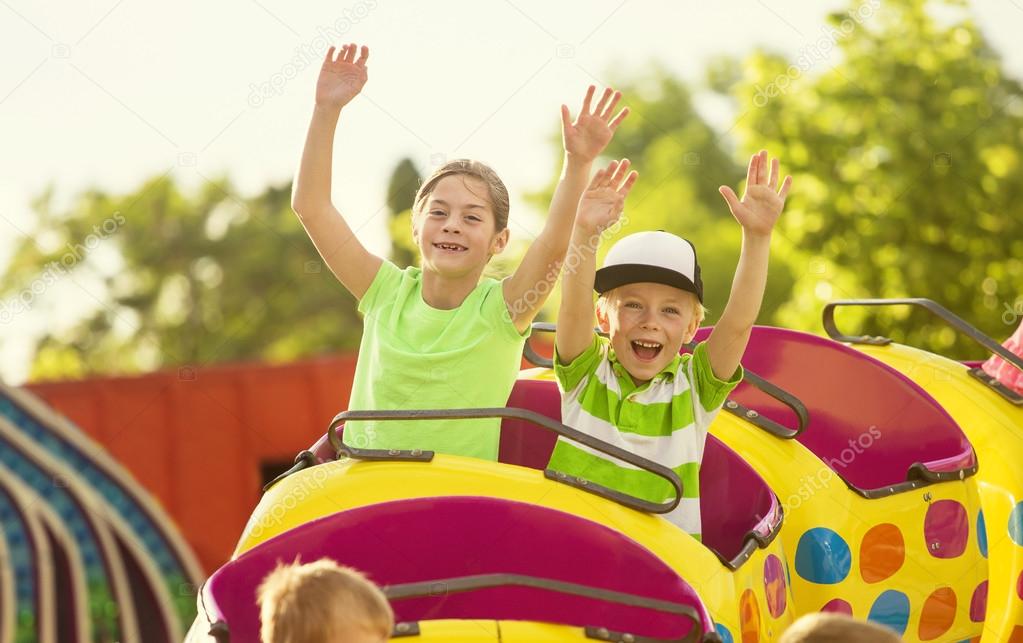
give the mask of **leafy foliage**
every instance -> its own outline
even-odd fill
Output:
[[[411,212],[416,194],[423,179],[411,159],[405,158],[400,161],[393,171],[387,187],[387,204],[391,216],[388,222],[389,232],[392,240],[391,261],[401,268],[415,264],[418,259],[418,250],[411,236]]]
[[[32,376],[42,378],[93,373],[125,373],[177,365],[201,366],[212,362],[252,359],[281,360],[356,346],[362,330],[353,299],[321,264],[290,204],[290,185],[269,188],[251,199],[238,198],[226,178],[205,183],[196,195],[183,195],[170,176],[150,178],[133,194],[114,195],[95,190],[81,196],[70,211],[57,213],[50,208],[52,193],[45,193],[34,205],[40,217],[35,235],[22,241],[2,279],[4,296],[22,291],[57,263],[57,278],[84,284],[88,275],[100,275],[83,288],[97,305],[79,321],[63,331],[50,330],[40,341]],[[113,256],[114,267],[97,265],[99,255]]]
[[[796,74],[786,59],[760,51],[745,63],[745,76],[732,90],[740,105],[752,106],[736,130],[748,152],[765,147],[782,158],[796,177],[780,230],[802,256],[795,295],[777,319],[783,324],[806,326],[816,319],[822,300],[844,297],[926,297],[938,301],[999,340],[1010,333],[1021,305],[1023,192],[1020,157],[1023,146],[1023,92],[1019,83],[1004,74],[1001,59],[966,15],[938,23],[923,0],[887,1],[871,20],[851,23],[848,13],[831,17],[842,61],[816,74]],[[976,348],[920,310],[901,307],[880,311],[865,329],[955,356],[984,356]],[[949,3],[930,3],[949,16]],[[853,14],[867,2],[850,5]],[[789,84],[780,79],[798,76]]]

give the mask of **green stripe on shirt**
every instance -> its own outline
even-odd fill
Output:
[[[644,470],[627,468],[619,465],[614,461],[595,456],[566,441],[557,443],[551,462],[552,466],[556,457],[558,466],[553,468],[598,483],[602,480],[614,479],[613,489],[652,502],[660,503],[674,497],[674,490],[668,482]],[[683,498],[699,498],[699,462],[690,462],[671,469],[680,476],[683,486]]]
[[[562,420],[568,425],[675,470],[682,479],[684,498],[699,498],[699,469],[708,427],[729,393],[742,379],[741,365],[729,380],[718,380],[711,368],[705,342],[698,344],[692,354],[677,356],[650,381],[637,386],[616,359],[609,340],[595,335],[590,347],[569,364],[563,365],[555,354],[555,374],[562,393]],[[565,438],[560,438],[548,464],[549,468],[583,478],[612,489],[654,502],[662,502],[672,494],[671,485],[653,474],[627,466],[608,456],[579,448]],[[677,525],[688,525],[690,534],[699,535],[699,502],[687,502],[666,517]],[[643,402],[650,399],[667,401]]]

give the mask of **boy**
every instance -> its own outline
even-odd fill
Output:
[[[380,643],[389,640],[393,627],[393,613],[387,600],[381,591],[358,572],[325,558],[309,564],[280,565],[265,578],[258,590],[261,624],[261,640],[265,643]]]
[[[562,395],[562,420],[568,425],[675,470],[683,482],[683,500],[666,518],[699,540],[700,536],[699,473],[707,429],[726,397],[742,378],[740,361],[759,310],[765,288],[771,231],[781,211],[792,181],[788,176],[778,192],[779,164],[776,158],[769,168],[764,150],[750,160],[746,192],[741,202],[728,186],[719,189],[743,231],[742,250],[728,303],[708,340],[699,344],[691,355],[679,356],[681,346],[693,339],[703,316],[702,282],[694,248],[689,242],[666,232],[643,232],[624,237],[609,251],[602,269],[595,271],[595,255],[601,232],[618,219],[636,174],[624,179],[622,166],[597,174],[579,203],[567,265],[576,264],[574,272],[566,271],[556,334],[555,372]],[[654,502],[662,502],[671,496],[668,483],[570,441],[559,439],[548,467]],[[598,291],[597,322],[610,339],[599,338],[593,331],[594,308],[591,287]]]

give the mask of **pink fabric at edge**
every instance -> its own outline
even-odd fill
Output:
[[[989,375],[999,380],[1002,384],[1018,393],[1023,395],[1023,372],[997,355],[992,355],[982,366],[983,370]],[[1006,349],[1023,358],[1023,321],[1016,331],[1003,345]]]

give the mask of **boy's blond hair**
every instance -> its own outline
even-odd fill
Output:
[[[258,600],[260,604],[261,636],[262,643],[319,643],[359,631],[378,633],[385,639],[391,636],[394,618],[392,610],[384,594],[358,571],[338,564],[333,560],[325,558],[311,563],[301,564],[297,561],[289,565],[280,565],[266,576],[258,589]]]
[[[863,621],[839,614],[816,613],[803,616],[793,623],[783,634],[778,643],[901,643],[902,639],[891,629],[868,621]]]

